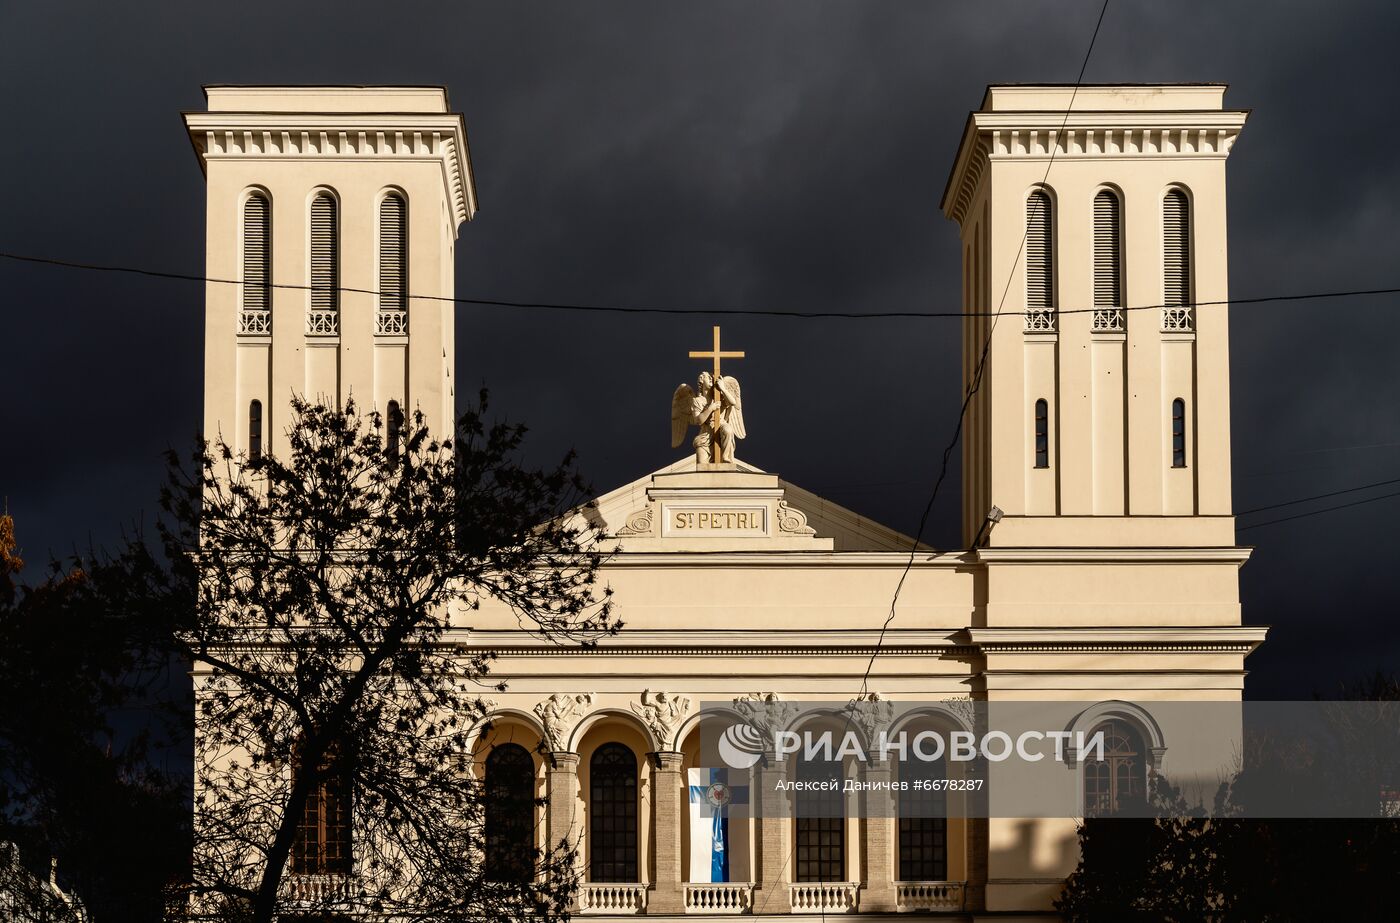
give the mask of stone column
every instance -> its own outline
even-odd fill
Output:
[[[582,860],[580,837],[574,830],[575,814],[578,795],[578,776],[579,754],[567,751],[555,751],[550,753],[550,764],[547,773],[546,840],[546,854],[554,853],[563,844],[566,849],[580,849],[575,859],[575,864],[581,866]]]
[[[795,856],[790,856],[787,846],[792,819],[792,813],[788,804],[790,793],[779,789],[779,783],[787,781],[787,762],[766,756],[755,768],[753,774],[754,784],[750,796],[751,803],[756,809],[758,860],[758,876],[754,896],[754,914],[788,913],[792,910],[788,883],[792,878]]]
[[[868,786],[863,793],[865,881],[859,904],[861,912],[892,912],[896,910],[896,891],[894,883],[898,873],[896,860],[895,825],[896,801],[888,787],[892,777],[889,760],[872,759],[864,766],[863,777]]]
[[[683,753],[670,751],[657,751],[649,754],[653,762],[653,791],[654,831],[653,842],[655,858],[653,884],[647,907],[649,913],[670,913],[679,914],[684,912],[681,859],[682,818],[687,802],[682,767]]]

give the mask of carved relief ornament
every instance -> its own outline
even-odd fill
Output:
[[[534,712],[539,717],[544,728],[547,743],[551,751],[564,751],[567,747],[569,733],[587,708],[591,706],[594,698],[593,694],[574,694],[556,693],[535,706]]]
[[[665,748],[671,740],[675,727],[690,708],[691,700],[687,697],[660,692],[653,693],[649,690],[644,690],[641,695],[640,703],[631,703],[631,710],[639,716],[652,732],[661,748]]]

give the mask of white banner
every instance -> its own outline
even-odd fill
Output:
[[[690,882],[722,882],[751,880],[749,842],[750,793],[746,773],[733,772],[736,781],[743,780],[745,784],[729,785],[730,769],[688,769],[690,833]]]

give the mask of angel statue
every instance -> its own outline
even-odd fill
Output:
[[[740,385],[733,376],[723,376],[716,380],[709,371],[701,372],[695,389],[682,382],[674,393],[672,403],[672,448],[680,447],[689,425],[698,425],[699,431],[693,442],[698,463],[719,462],[730,463],[734,461],[735,441],[746,437],[742,413]]]

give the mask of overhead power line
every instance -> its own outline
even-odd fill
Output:
[[[1393,484],[1400,483],[1400,478],[1395,478],[1353,487],[1258,507],[1236,513],[1235,516],[1245,516],[1261,512],[1300,504]]]
[[[975,311],[808,311],[781,309],[686,307],[675,308],[598,303],[594,304],[525,301],[434,295],[409,294],[409,301],[427,301],[479,306],[560,311],[689,316],[700,315],[779,317],[806,319],[927,319],[985,317],[988,313]],[[0,259],[87,271],[125,274],[160,279],[228,285],[242,285],[239,280],[116,264],[102,264],[0,251]],[[1189,305],[1150,304],[1122,307],[1127,312],[1174,308],[1256,304],[1336,298],[1400,294],[1398,287],[1299,293],[1193,302]],[[267,283],[267,288],[310,292],[313,286],[294,283]],[[377,297],[381,293],[374,289],[340,286],[337,290],[343,293],[363,294]],[[1085,307],[1055,310],[1056,315],[1072,315],[1090,313],[1103,308]],[[1022,311],[1004,312],[999,309],[992,317],[1025,315]]]
[[[1399,491],[1347,503],[1306,512],[1263,522],[1238,527],[1236,531],[1240,532],[1262,527],[1309,517],[1358,506],[1365,505],[1386,499],[1400,497]]]

